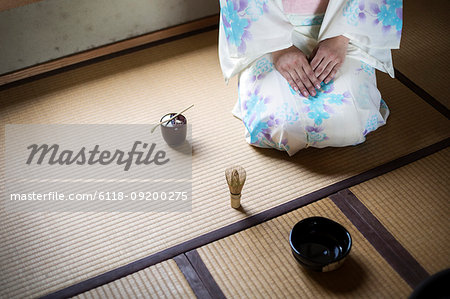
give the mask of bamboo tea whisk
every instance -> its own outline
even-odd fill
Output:
[[[236,209],[240,207],[241,191],[245,182],[246,178],[246,172],[244,168],[240,166],[233,166],[226,169],[225,172],[226,179],[230,190],[231,207]]]

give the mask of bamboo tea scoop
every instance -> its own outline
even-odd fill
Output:
[[[238,166],[233,166],[226,169],[225,172],[226,179],[230,190],[231,207],[236,209],[240,207],[241,191],[245,182],[246,178],[246,172],[243,167],[236,165]]]

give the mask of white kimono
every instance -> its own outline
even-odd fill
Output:
[[[399,48],[402,24],[402,0],[330,0],[325,14],[307,15],[286,13],[280,0],[220,0],[221,12],[219,39],[219,55],[221,67],[226,80],[239,73],[239,98],[233,110],[233,114],[242,120],[245,126],[247,142],[255,146],[276,148],[287,151],[290,156],[303,148],[310,146],[318,147],[355,145],[365,141],[365,135],[385,124],[389,111],[376,86],[375,68],[394,76],[391,54],[390,50]],[[273,66],[271,52],[287,48],[293,45],[300,49],[306,56],[310,54],[319,41],[344,34],[350,41],[345,61],[333,80],[318,90],[316,96],[305,97],[293,90],[285,79]]]

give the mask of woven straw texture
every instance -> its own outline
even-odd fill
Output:
[[[450,226],[450,203],[449,199],[450,189],[450,150],[448,148],[437,153],[389,173],[351,188],[351,190],[427,271],[431,274],[450,267],[450,236],[449,232]]]
[[[449,67],[450,63],[450,39],[446,37],[450,30],[450,24],[448,20],[448,13],[450,10],[450,2],[446,0],[431,0],[427,1],[415,0],[405,1],[404,14],[404,26],[401,43],[400,50],[393,53],[394,62],[394,66],[411,80],[449,108],[450,108],[450,85],[447,83],[450,79]]]
[[[81,294],[73,298],[85,299],[106,298],[193,298],[195,296],[188,283],[176,264],[173,260],[169,260],[156,265],[137,272],[123,278]]]
[[[0,168],[4,168],[4,124],[9,123],[154,123],[167,112],[179,111],[193,103],[195,107],[185,113],[193,128],[193,198],[192,213],[180,214],[156,213],[54,213],[38,214],[31,212],[5,214],[4,209],[0,210],[0,236],[2,243],[0,250],[1,280],[0,297],[16,297],[39,296],[68,286],[177,244],[329,185],[444,139],[448,136],[449,123],[446,119],[399,82],[380,74],[379,83],[382,94],[392,111],[388,125],[369,135],[366,143],[355,147],[318,149],[306,149],[290,159],[285,152],[256,149],[245,143],[243,125],[230,114],[237,97],[236,79],[226,86],[221,75],[217,54],[217,31],[212,31],[109,59],[0,91]],[[229,193],[224,176],[225,167],[240,163],[247,171],[247,181],[244,187],[242,201],[243,210],[230,209]]]
[[[197,250],[222,290],[228,298],[399,298],[404,298],[411,292],[410,288],[331,201],[327,198],[231,236],[200,248]],[[289,232],[295,223],[308,216],[323,216],[334,220],[340,223],[349,230],[353,240],[353,244],[350,254],[345,261],[342,267],[335,271],[324,273],[311,272],[303,269],[293,258],[289,243]]]

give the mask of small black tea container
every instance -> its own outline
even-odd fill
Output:
[[[168,145],[174,146],[182,144],[186,140],[187,128],[187,121],[186,117],[180,114],[175,118],[167,122],[163,122],[163,121],[167,120],[171,118],[177,114],[175,113],[168,113],[161,118],[160,122],[162,122],[161,127],[162,136]]]

